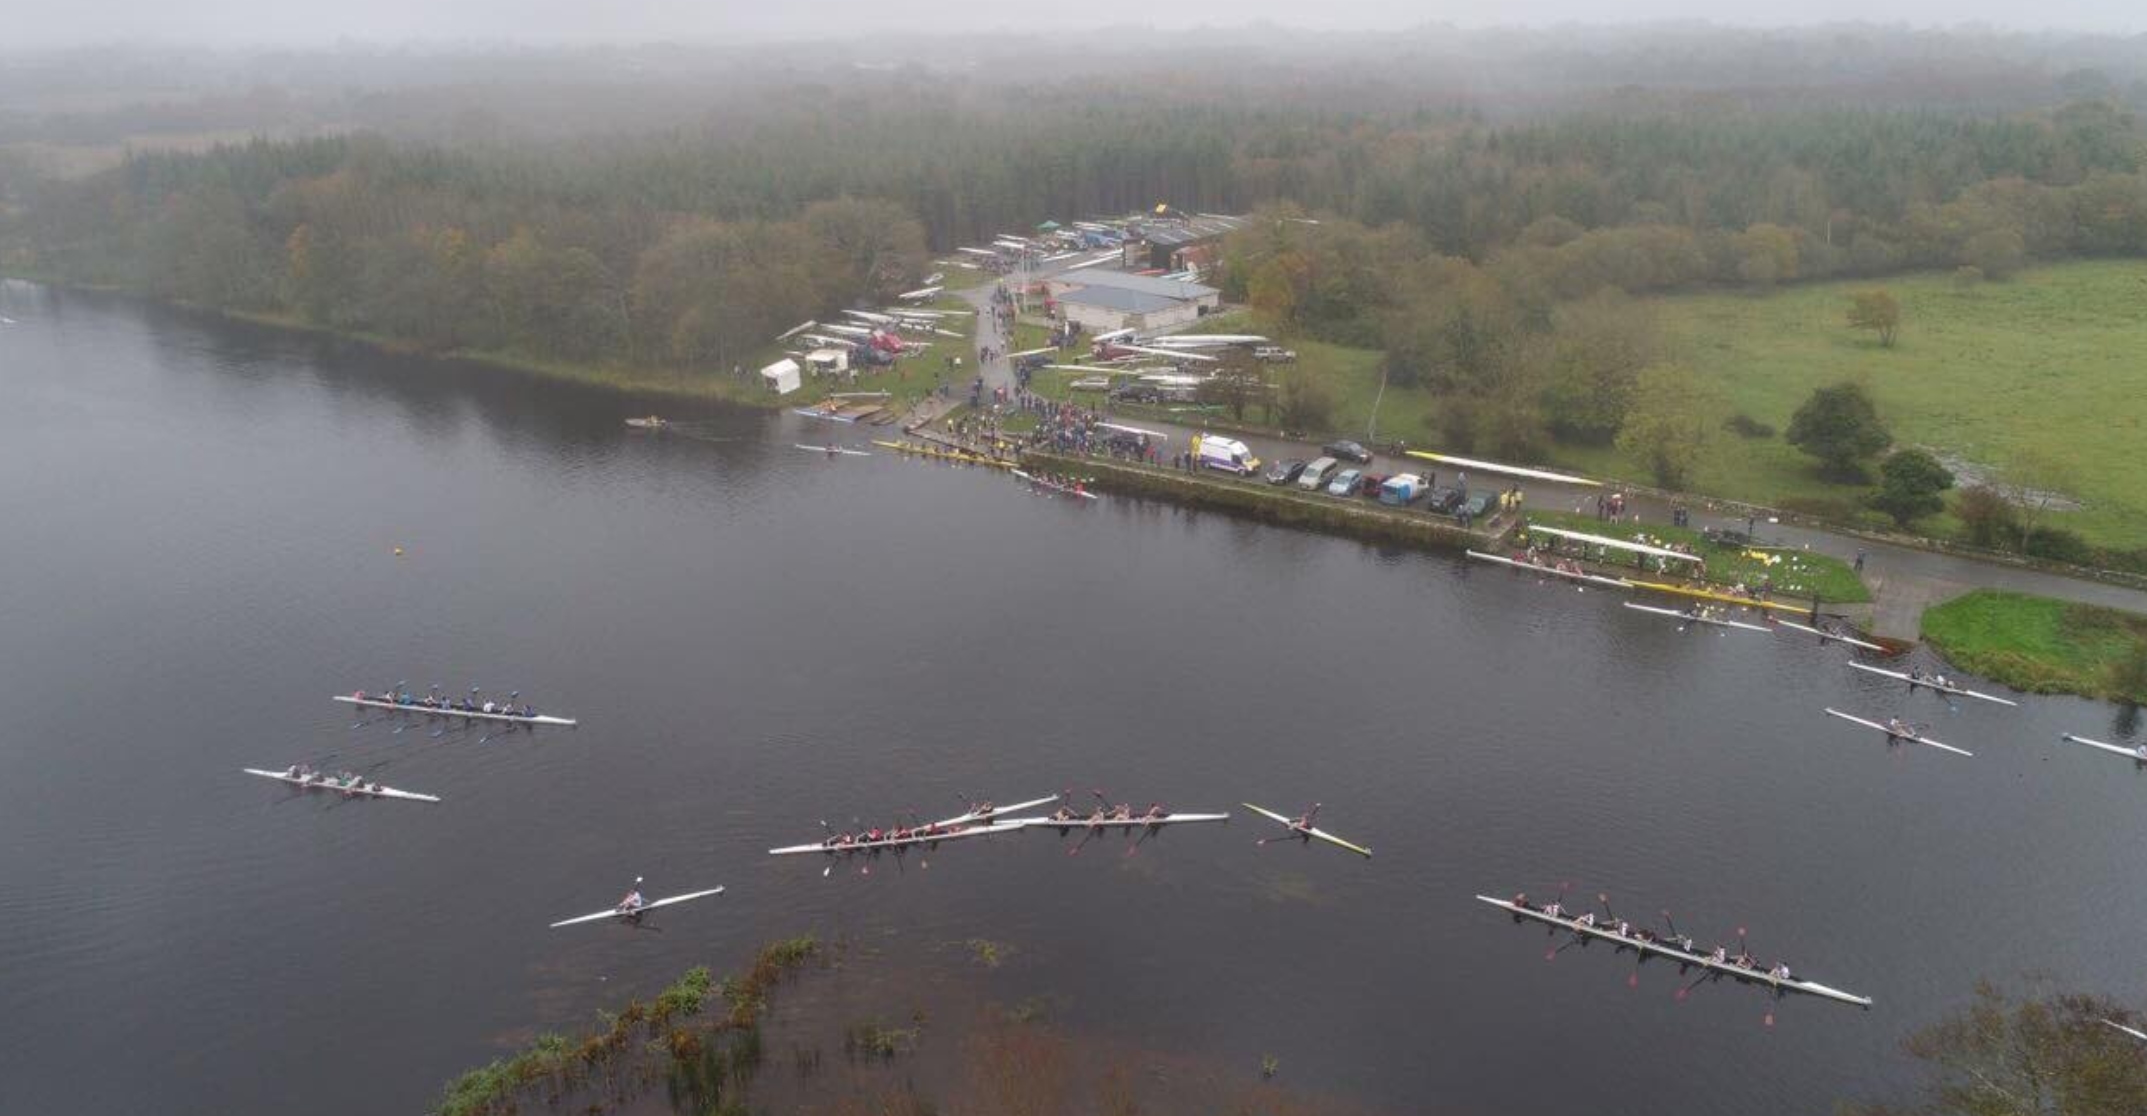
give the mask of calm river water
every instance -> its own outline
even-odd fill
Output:
[[[621,426],[647,402],[10,283],[0,293],[0,696],[0,1111],[369,1114],[423,1110],[447,1077],[527,1036],[652,989],[691,962],[738,965],[761,940],[803,932],[1008,941],[1061,1000],[1060,1020],[1252,1067],[1274,1052],[1294,1083],[1409,1112],[1813,1113],[1911,1081],[1898,1040],[1967,998],[1976,979],[2046,972],[2062,984],[2143,999],[2147,774],[2055,739],[2063,731],[2127,738],[2113,707],[2063,698],[1955,710],[1845,670],[1841,651],[1747,633],[1702,634],[1498,570],[1111,497],[1088,507],[1032,496],[1006,477],[881,457],[826,459],[791,443],[864,434],[786,416],[665,408],[713,437],[645,436]],[[1171,832],[1126,857],[1115,840],[1071,858],[1044,833],[947,847],[906,872],[835,873],[763,850],[816,837],[816,820],[956,813],[958,792],[1024,798],[1068,787],[1241,815],[1228,825]],[[1872,1012],[1801,999],[1772,1006],[1757,990],[1710,984],[1680,1004],[1675,972],[1577,948],[1545,963],[1546,939],[1470,899],[1564,882],[1637,915],[1668,907],[1707,942],[1748,926],[1756,952],[1878,1001]],[[522,693],[583,727],[489,742],[363,727],[328,695],[399,680]],[[336,803],[237,773],[304,760],[363,769],[444,804]],[[672,912],[661,933],[545,924],[608,904],[640,873],[654,896],[724,883],[729,894]],[[1326,825],[1379,851],[1368,863],[1328,847],[1260,847],[1240,800],[1294,810],[1316,799]],[[1820,711],[1909,712],[1977,757],[1887,748]]]

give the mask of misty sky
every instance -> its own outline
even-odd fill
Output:
[[[489,0],[71,0],[0,0],[0,49],[136,40],[188,43],[317,44],[343,37],[367,40],[600,40],[821,38],[900,30],[1039,31],[1133,23],[1157,26],[1238,25],[1258,21],[1319,28],[1389,28],[1436,21],[1472,26],[1573,22],[1594,24],[1685,19],[1758,26],[1858,20],[1919,25],[1983,24],[2011,29],[2147,30],[2147,0],[1801,0],[1793,5],[1714,0],[1518,0],[1144,0],[1069,0],[1063,3],[1007,4],[1000,0]]]

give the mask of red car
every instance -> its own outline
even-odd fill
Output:
[[[1360,478],[1358,490],[1359,495],[1376,499],[1387,477],[1381,475],[1366,473]]]

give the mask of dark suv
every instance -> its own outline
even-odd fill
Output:
[[[1370,463],[1373,459],[1373,454],[1361,444],[1354,441],[1343,440],[1329,443],[1323,447],[1323,452],[1327,455],[1357,463]]]
[[[1306,467],[1306,462],[1295,459],[1277,461],[1265,474],[1266,483],[1277,486],[1286,485],[1297,479]]]

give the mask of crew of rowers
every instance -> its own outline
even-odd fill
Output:
[[[1691,936],[1674,933],[1665,935],[1634,926],[1622,918],[1607,918],[1599,921],[1592,911],[1575,916],[1567,914],[1559,901],[1555,900],[1539,908],[1532,906],[1525,893],[1518,893],[1510,900],[1514,907],[1568,923],[1585,930],[1592,930],[1651,946],[1672,949],[1694,956],[1702,956],[1712,964],[1731,966],[1757,973],[1761,972],[1758,958],[1740,949],[1734,956],[1727,947],[1718,945],[1710,953],[1700,954]],[[1787,962],[1779,962],[1764,972],[1772,980],[1785,981],[1793,979]]]
[[[284,770],[283,775],[304,784],[321,786],[325,788],[372,791],[376,792],[383,789],[380,784],[363,780],[354,773],[347,770],[340,772],[333,776],[305,764],[294,764]]]
[[[420,697],[391,687],[376,695],[370,695],[361,689],[352,696],[359,701],[377,701],[416,708],[455,712],[480,713],[527,718],[537,716],[533,707],[525,702],[518,710],[512,703],[487,700],[480,703],[468,698],[457,699],[431,694]]]
[[[1919,685],[1924,685],[1939,688],[1953,688],[1953,684],[1944,674],[1932,673],[1927,674],[1919,670],[1912,670],[1908,680],[1912,688]]]
[[[1517,563],[1572,576],[1588,576],[1588,573],[1577,560],[1546,550],[1535,547],[1531,547],[1524,550],[1516,550],[1511,557]],[[1547,561],[1546,558],[1554,556],[1556,561]]]
[[[1049,821],[1071,825],[1089,825],[1119,823],[1138,823],[1159,821],[1167,817],[1169,812],[1162,803],[1153,803],[1143,812],[1136,814],[1129,803],[1122,803],[1112,807],[1101,803],[1093,810],[1084,816],[1063,805],[1049,816]]]
[[[1077,493],[1085,493],[1086,482],[1083,478],[1046,473],[1033,474],[1034,481],[1042,486]]]

